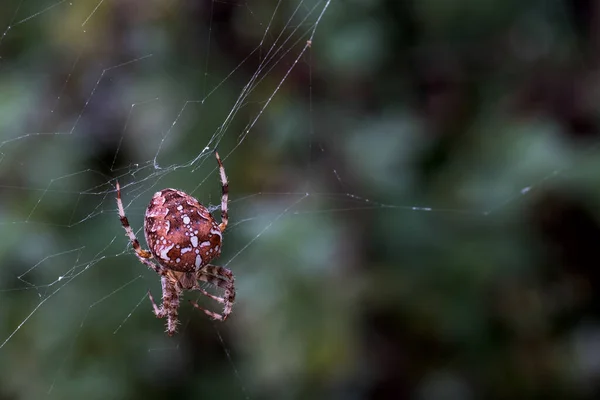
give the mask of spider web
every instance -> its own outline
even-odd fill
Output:
[[[379,212],[388,216],[390,225],[424,220],[490,218],[526,198],[532,189],[567,173],[596,153],[596,145],[572,158],[556,156],[561,143],[549,141],[553,148],[539,148],[538,141],[522,145],[524,154],[547,152],[531,176],[524,176],[517,161],[491,184],[481,184],[490,177],[475,170],[456,196],[436,203],[414,193],[409,179],[385,162],[394,156],[379,153],[377,142],[394,135],[389,151],[409,165],[411,153],[429,145],[417,120],[386,115],[378,124],[360,127],[341,149],[340,128],[326,115],[337,111],[313,102],[313,92],[327,82],[313,82],[314,54],[326,59],[319,41],[334,41],[335,33],[329,29],[328,16],[341,8],[329,0],[257,1],[46,1],[15,0],[2,5],[0,47],[1,123],[0,166],[4,266],[0,272],[0,349],[2,369],[0,396],[75,398],[93,389],[101,398],[145,396],[139,387],[149,391],[185,387],[187,397],[252,398],[269,386],[296,373],[307,349],[299,344],[302,321],[313,320],[312,312],[320,312],[323,319],[337,311],[333,305],[357,286],[333,299],[308,299],[305,309],[285,308],[289,292],[312,293],[307,286],[326,292],[351,256],[351,244],[340,240],[342,226],[321,225],[320,221]],[[230,225],[224,237],[223,256],[215,262],[235,272],[238,294],[231,320],[224,325],[212,322],[182,302],[180,334],[170,339],[164,335],[164,321],[153,318],[146,293],[149,288],[159,298],[159,278],[137,261],[119,223],[115,201],[115,181],[120,181],[126,213],[142,244],[142,215],[153,192],[173,186],[195,196],[218,215],[220,188],[213,151],[218,148],[230,180]],[[347,319],[342,327],[319,320],[318,341],[352,325]],[[225,18],[236,18],[237,37],[223,37]],[[393,195],[375,192],[365,182],[383,183]],[[205,374],[204,380],[189,384],[190,370]],[[340,358],[339,348],[324,353],[323,358]],[[374,163],[367,176],[356,166]],[[20,41],[38,44],[36,49],[21,48]],[[191,292],[185,298],[206,301]],[[303,103],[293,100],[298,96],[309,99]]]

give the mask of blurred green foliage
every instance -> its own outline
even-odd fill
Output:
[[[487,399],[544,398],[594,399],[600,394],[600,276],[598,272],[600,177],[598,102],[599,6],[591,0],[500,1],[496,0],[332,0],[321,21],[317,19],[328,2],[315,0],[189,1],[136,0],[84,2],[8,0],[0,3],[0,255],[0,399],[160,399]],[[160,295],[159,278],[136,260],[118,221],[113,183],[119,178],[130,222],[141,239],[144,208],[154,192],[168,186],[183,189],[217,211],[221,193],[211,151],[218,146],[230,180],[230,224],[219,263],[235,271],[238,294],[233,315],[225,324],[212,322],[182,301],[180,334],[171,339],[164,334],[164,321],[154,318],[145,291]],[[316,27],[310,48],[305,44]]]

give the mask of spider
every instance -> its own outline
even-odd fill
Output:
[[[166,331],[169,336],[175,334],[178,323],[178,311],[180,300],[184,290],[196,290],[224,306],[222,315],[202,308],[197,303],[190,301],[192,305],[216,320],[225,321],[231,312],[235,297],[234,276],[229,269],[209,264],[211,260],[220,255],[221,251],[222,232],[226,229],[228,222],[228,183],[224,168],[217,152],[215,153],[219,168],[222,187],[221,212],[221,223],[217,224],[208,209],[191,196],[181,191],[168,188],[155,193],[145,212],[144,225],[144,233],[149,250],[142,249],[125,215],[118,181],[116,186],[119,217],[138,259],[161,276],[162,294],[162,303],[159,308],[148,290],[148,295],[153,307],[154,314],[159,318],[167,318]],[[200,287],[199,280],[224,289],[224,297],[214,296]]]

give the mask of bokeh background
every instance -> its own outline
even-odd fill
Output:
[[[593,399],[600,395],[600,219],[599,89],[600,5],[593,0],[333,0],[320,20],[326,1],[281,0],[55,1],[7,0],[0,7],[0,399],[550,399]],[[143,212],[154,191],[173,186],[189,192],[218,213],[220,188],[211,151],[218,145],[230,180],[230,224],[219,261],[236,273],[238,293],[233,315],[225,324],[213,322],[190,307],[186,300],[199,297],[189,292],[181,305],[181,333],[170,339],[164,333],[164,321],[155,319],[145,294],[148,287],[159,298],[159,278],[136,260],[119,223],[114,202],[114,180],[120,180],[128,217],[140,238]],[[236,105],[248,82],[252,90]]]

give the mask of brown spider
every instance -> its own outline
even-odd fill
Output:
[[[228,183],[224,168],[217,152],[215,153],[219,168],[222,185],[221,216],[221,224],[217,224],[208,209],[191,196],[181,191],[168,188],[155,193],[145,213],[144,228],[145,237],[150,251],[142,249],[125,215],[120,193],[119,183],[116,184],[118,210],[121,222],[140,262],[144,264],[161,276],[162,294],[162,305],[157,306],[150,292],[148,296],[153,306],[153,312],[159,318],[167,317],[167,332],[171,337],[176,331],[178,320],[178,312],[179,302],[184,290],[196,290],[224,305],[223,313],[219,314],[203,309],[194,302],[189,302],[196,308],[201,310],[214,319],[225,321],[231,312],[235,297],[234,276],[229,269],[209,264],[212,259],[220,255],[222,235],[228,224]],[[200,287],[198,281],[202,281],[224,289],[224,297],[218,297],[210,294]],[[153,257],[157,263],[150,261]]]

